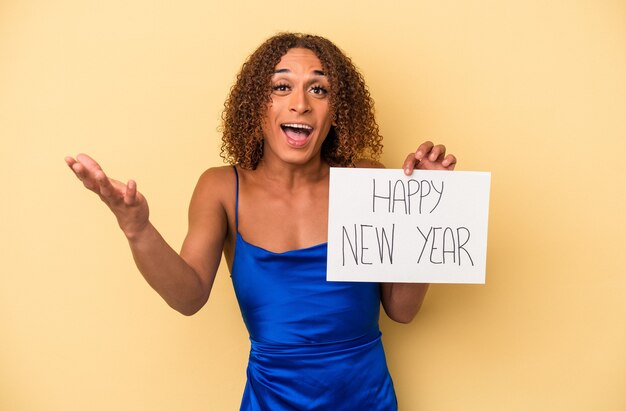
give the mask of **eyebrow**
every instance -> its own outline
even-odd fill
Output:
[[[284,68],[283,69],[279,69],[274,71],[274,74],[280,74],[287,73],[291,73],[290,69]],[[325,75],[324,71],[320,70],[313,70],[313,74],[317,76],[325,76]]]

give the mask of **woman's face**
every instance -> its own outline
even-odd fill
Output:
[[[272,157],[291,164],[304,164],[319,156],[322,144],[329,132],[332,122],[329,91],[330,83],[323,71],[321,62],[311,50],[300,48],[292,48],[285,54],[277,65],[271,79],[272,89],[271,99],[262,126],[265,142],[263,155],[266,160]]]

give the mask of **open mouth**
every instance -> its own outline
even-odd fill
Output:
[[[297,146],[301,146],[305,144],[308,138],[313,131],[313,127],[305,124],[293,123],[286,123],[281,125],[281,128],[287,137],[290,144]]]

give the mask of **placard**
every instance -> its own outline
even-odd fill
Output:
[[[485,283],[490,177],[489,172],[415,170],[411,176],[406,176],[402,169],[342,168],[331,168],[330,174],[327,281],[334,281],[457,283]]]

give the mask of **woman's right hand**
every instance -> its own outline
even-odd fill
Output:
[[[79,154],[74,158],[70,156],[64,158],[67,164],[86,188],[97,194],[104,203],[109,207],[116,217],[119,225],[127,238],[132,239],[148,226],[149,210],[145,197],[138,191],[136,181],[130,180],[126,184],[108,177],[97,162],[86,154]]]

